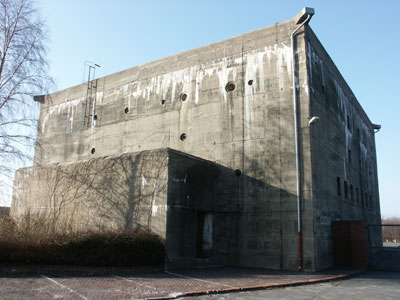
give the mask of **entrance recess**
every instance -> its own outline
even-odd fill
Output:
[[[198,211],[197,214],[197,227],[196,250],[196,256],[200,258],[206,258],[210,257],[213,244],[213,214],[209,212]]]

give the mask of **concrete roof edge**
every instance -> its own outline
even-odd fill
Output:
[[[148,62],[129,68],[113,73],[95,79],[104,81],[107,77],[116,76],[125,72],[128,72],[137,69],[145,68],[149,66],[158,64],[175,57],[185,54],[198,51],[211,45],[216,45],[221,44],[225,42],[237,39],[262,31],[271,29],[275,26],[279,24],[281,25],[289,23],[293,23],[294,18],[291,19],[274,23],[268,26],[234,36],[229,38],[214,42],[209,43],[198,47],[183,51],[164,57]],[[79,84],[48,94],[55,96],[56,94],[60,94],[71,88],[82,88],[87,85],[87,81],[83,83]]]

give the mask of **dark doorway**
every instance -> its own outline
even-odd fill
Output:
[[[199,211],[197,213],[197,225],[196,248],[196,256],[200,258],[206,258],[210,257],[212,251],[213,243],[213,214],[209,212]]]
[[[367,252],[366,235],[365,229],[363,221],[334,221],[332,224],[332,231],[334,262],[335,266],[342,267],[351,267],[362,268],[367,266],[368,262]]]

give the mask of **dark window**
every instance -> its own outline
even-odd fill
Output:
[[[337,195],[340,199],[341,195],[341,186],[340,177],[337,177]]]
[[[351,201],[354,202],[354,196],[353,189],[353,185],[350,185],[350,193]]]
[[[360,189],[356,188],[356,203],[359,204],[360,204],[359,197],[359,190]]]
[[[350,122],[350,118],[348,114],[347,117],[347,126],[349,130],[351,129]]]
[[[187,98],[187,94],[183,93],[180,95],[180,99],[183,103],[184,100],[185,102]]]
[[[228,92],[232,92],[235,88],[235,84],[232,82],[228,82],[225,87],[225,90]]]
[[[361,204],[363,208],[365,206],[364,201],[364,194],[362,189],[361,192]]]

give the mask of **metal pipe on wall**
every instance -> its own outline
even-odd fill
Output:
[[[300,157],[298,141],[298,127],[297,108],[296,85],[295,60],[294,37],[301,27],[309,22],[311,18],[314,13],[314,10],[307,12],[307,8],[304,9],[304,14],[308,14],[307,15],[306,19],[292,32],[291,36],[292,58],[292,74],[293,94],[294,116],[294,121],[296,160],[296,168],[297,190],[297,211],[298,231],[297,235],[298,241],[298,269],[302,271],[302,233],[301,222],[300,199],[300,188],[301,182],[299,160],[300,162]]]

